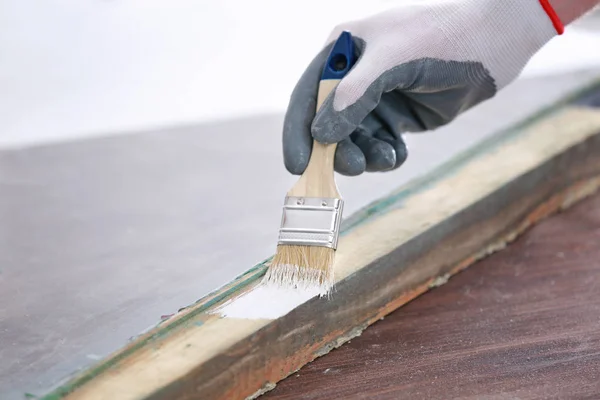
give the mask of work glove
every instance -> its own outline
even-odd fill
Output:
[[[337,143],[334,167],[341,174],[355,176],[367,171],[385,171],[397,168],[406,160],[407,152],[402,136],[406,132],[421,132],[435,129],[450,122],[463,112],[493,96],[517,77],[530,59],[545,43],[562,31],[562,27],[545,0],[431,0],[403,6],[363,19],[340,25],[334,29],[321,52],[315,57],[299,80],[292,94],[285,117],[283,132],[283,152],[286,169],[293,174],[300,175],[309,162],[313,139],[326,144]],[[317,89],[324,63],[335,40],[344,29],[354,36],[358,61],[315,115]]]

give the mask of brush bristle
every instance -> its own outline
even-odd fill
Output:
[[[312,290],[317,289],[321,296],[328,294],[334,283],[333,268],[335,253],[334,249],[318,246],[278,245],[276,254],[270,264],[267,272],[263,280],[264,284],[270,284],[282,287],[295,288],[307,290]]]

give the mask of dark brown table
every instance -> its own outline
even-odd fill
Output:
[[[309,364],[277,385],[275,389],[264,396],[263,400],[304,399],[521,399],[600,399],[600,195],[596,195],[565,212],[543,221],[504,250],[487,258],[451,279],[448,283],[427,293],[365,330],[361,336]]]

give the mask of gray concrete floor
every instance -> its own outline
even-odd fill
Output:
[[[281,115],[267,115],[218,123],[94,139],[0,152],[0,329],[0,399],[22,399],[25,392],[41,394],[71,374],[124,345],[128,339],[159,321],[161,315],[173,313],[223,284],[273,253],[284,193],[297,180],[283,169],[280,151]],[[457,121],[438,131],[407,137],[410,156],[404,167],[394,172],[350,178],[339,177],[338,184],[347,204],[345,216],[431,169],[487,136],[509,126],[561,97],[565,92],[600,78],[600,71],[585,71],[540,79],[519,80],[494,99],[461,116]]]

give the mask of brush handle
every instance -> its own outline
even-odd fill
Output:
[[[288,192],[288,196],[299,196],[333,198],[341,198],[334,177],[334,161],[337,144],[323,144],[313,139],[311,156],[307,167],[295,186]],[[344,30],[333,46],[328,58],[325,64],[318,90],[316,109],[317,113],[323,103],[334,90],[343,77],[347,74],[355,63],[354,45],[351,34]]]

